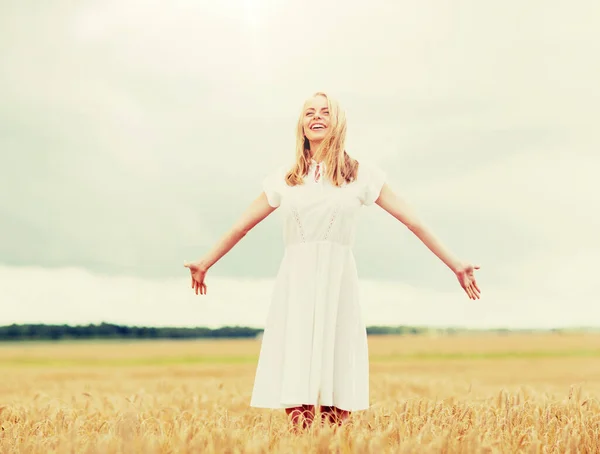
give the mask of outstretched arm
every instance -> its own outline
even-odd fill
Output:
[[[455,273],[461,285],[467,294],[472,299],[478,299],[481,292],[478,287],[474,276],[473,271],[480,268],[460,260],[452,254],[423,222],[418,216],[413,208],[404,200],[399,196],[393,192],[386,182],[382,188],[379,196],[375,203],[385,210],[401,222],[410,230],[441,260]]]
[[[209,268],[224,256],[228,252],[256,225],[276,209],[269,204],[266,195],[263,191],[246,209],[234,224],[203,258],[195,262],[184,262],[184,266],[190,269],[192,281],[192,287],[196,293],[206,294],[206,285],[204,282],[205,275]]]

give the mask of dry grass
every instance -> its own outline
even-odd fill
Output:
[[[0,346],[0,453],[43,453],[62,452],[93,453],[174,452],[230,453],[311,452],[463,452],[467,453],[520,452],[579,452],[600,453],[600,335],[523,335],[515,336],[477,336],[442,338],[412,337],[370,337],[371,366],[371,409],[353,413],[349,423],[337,431],[316,425],[307,433],[296,435],[289,433],[284,411],[248,407],[260,343],[255,340],[115,343],[17,344]]]

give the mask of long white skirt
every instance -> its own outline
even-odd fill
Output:
[[[331,242],[307,242],[287,246],[280,267],[272,295],[272,299],[263,335],[250,406],[264,408],[288,408],[305,404],[333,406],[350,411],[369,409],[369,374],[368,351],[366,328],[359,303],[358,275],[351,247]]]

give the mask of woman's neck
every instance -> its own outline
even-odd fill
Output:
[[[309,149],[310,155],[312,159],[315,159],[315,155],[321,143],[321,141],[317,142],[309,142],[310,146]],[[321,163],[322,159],[318,161],[319,163],[320,161]]]

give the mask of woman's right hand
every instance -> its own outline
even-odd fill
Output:
[[[196,262],[184,262],[184,267],[186,267],[190,270],[192,283],[192,287],[195,291],[196,295],[198,295],[198,292],[205,295],[207,291],[207,287],[204,281],[207,270],[200,261]]]
[[[269,204],[267,197],[264,190],[248,207],[242,214],[231,229],[221,238],[213,248],[204,255],[200,261],[193,262],[189,263],[184,261],[184,266],[190,269],[192,281],[192,287],[196,293],[206,294],[207,287],[204,281],[207,270],[219,260],[235,245],[257,224],[276,209]]]
[[[474,270],[480,269],[480,265],[473,265],[469,263],[464,263],[464,262],[459,265],[455,271],[457,277],[461,286],[466,292],[470,299],[479,299],[481,291],[478,286],[474,274]]]

